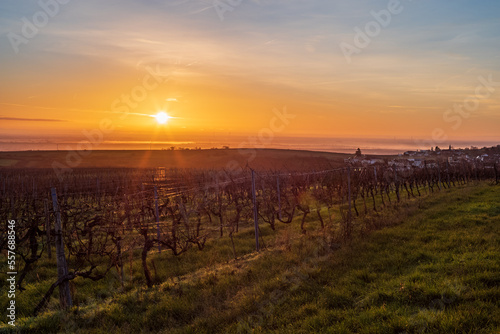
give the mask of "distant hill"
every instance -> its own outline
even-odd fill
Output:
[[[251,168],[268,169],[292,169],[297,170],[322,169],[341,166],[346,158],[353,154],[273,149],[212,149],[208,150],[191,150],[159,151],[125,150],[121,151],[105,150],[89,152],[84,158],[73,151],[36,151],[0,152],[0,167],[29,168],[52,168],[54,163],[74,168],[92,168],[111,167],[144,168],[160,167],[173,168],[194,168],[225,169],[243,168],[248,164]]]

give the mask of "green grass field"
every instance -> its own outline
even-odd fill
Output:
[[[484,183],[477,186],[462,186],[419,199],[408,201],[356,221],[354,238],[347,244],[339,244],[333,227],[321,231],[311,215],[306,236],[300,233],[299,224],[282,225],[275,233],[262,226],[266,249],[259,253],[251,253],[253,245],[251,229],[241,232],[235,239],[239,260],[231,260],[232,251],[228,240],[222,239],[210,244],[201,252],[194,249],[177,258],[170,257],[167,262],[164,255],[153,255],[159,283],[150,290],[144,289],[138,260],[132,277],[128,277],[124,291],[120,292],[117,274],[96,283],[75,280],[73,287],[76,307],[67,312],[58,310],[56,295],[49,305],[48,311],[35,318],[22,316],[17,323],[19,332],[55,333],[296,333],[500,333],[500,187]],[[18,303],[28,309],[37,302],[33,296],[47,288],[51,273],[41,268],[37,272],[40,283],[32,283],[18,298]],[[1,324],[0,332],[13,332],[7,325]]]

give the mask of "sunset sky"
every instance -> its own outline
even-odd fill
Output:
[[[187,141],[207,137],[266,134],[277,114],[284,111],[292,115],[272,136],[386,138],[416,138],[432,143],[433,134],[455,140],[482,140],[500,143],[500,2],[455,0],[353,1],[318,0],[141,0],[59,0],[23,1],[8,0],[0,2],[0,143],[19,140],[85,140],[84,132],[98,128],[102,119],[110,119],[113,127],[104,140],[108,142]],[[163,109],[171,118],[161,126],[153,116]],[[357,49],[349,57],[344,54],[347,46]]]

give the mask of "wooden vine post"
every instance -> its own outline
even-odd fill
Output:
[[[161,234],[160,231],[159,211],[158,202],[158,196],[157,187],[155,184],[154,189],[155,208],[155,217],[157,228],[157,237],[159,241],[160,239]],[[160,254],[161,252],[161,244],[162,243],[158,242],[158,250]]]
[[[45,220],[45,226],[47,241],[47,246],[48,258],[51,259],[52,259],[51,237],[51,231],[49,214],[48,205],[48,200],[46,199],[44,200]]]
[[[58,276],[58,280],[63,280],[59,285],[59,294],[60,304],[62,308],[66,309],[72,306],[72,300],[69,287],[69,281],[64,277],[68,276],[68,270],[67,263],[65,258],[64,247],[61,224],[61,214],[58,202],[56,190],[55,188],[51,188],[51,193],[53,204],[53,209],[55,214],[56,220],[55,225],[56,247],[57,268]]]
[[[352,202],[351,183],[351,170],[350,166],[348,167],[347,168],[347,172],[348,192],[348,203],[349,207],[348,212],[348,217],[346,225],[346,237],[349,238],[351,234],[351,230],[352,210]]]
[[[259,244],[259,238],[258,219],[258,213],[257,208],[256,193],[255,178],[255,174],[254,170],[251,170],[252,189],[253,209],[254,223],[255,233],[256,251],[260,251]]]

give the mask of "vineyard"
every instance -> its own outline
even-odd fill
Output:
[[[118,276],[122,288],[138,282],[126,280],[138,269],[131,264],[137,259],[141,264],[142,284],[150,288],[159,281],[155,278],[156,267],[149,257],[154,253],[158,259],[164,254],[176,256],[195,250],[203,251],[207,244],[225,238],[229,239],[234,259],[246,255],[237,250],[237,235],[251,231],[255,248],[247,253],[267,247],[261,232],[262,227],[275,231],[280,224],[297,224],[304,235],[314,228],[328,229],[331,242],[340,243],[350,239],[356,228],[356,218],[380,212],[408,199],[416,198],[459,185],[487,180],[498,183],[499,174],[497,164],[453,164],[431,161],[422,168],[398,168],[387,166],[365,167],[349,167],[316,171],[256,171],[249,168],[236,171],[145,169],[78,169],[59,180],[50,169],[0,169],[0,214],[4,219],[1,225],[0,243],[2,251],[7,249],[9,220],[15,220],[17,290],[20,294],[35,281],[37,263],[47,259],[57,271],[49,288],[40,292],[34,309],[20,311],[26,315],[36,315],[45,310],[54,292],[58,287],[60,307],[67,308],[73,304],[69,282],[77,278],[99,281],[113,273]],[[313,218],[319,225],[309,224]],[[3,267],[2,273],[10,271]]]

